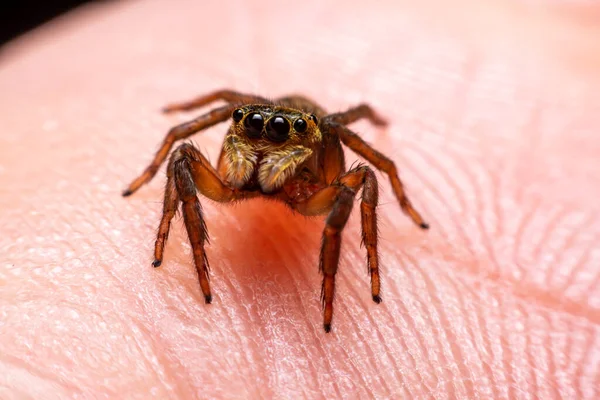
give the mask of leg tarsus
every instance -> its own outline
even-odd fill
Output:
[[[163,204],[163,211],[155,243],[154,260],[152,264],[155,268],[159,267],[161,265],[163,258],[165,244],[168,238],[172,219],[176,212],[179,201],[179,197],[176,189],[174,177],[174,164],[173,159],[169,162],[167,170],[167,181],[165,186]]]

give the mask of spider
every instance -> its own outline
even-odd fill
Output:
[[[335,277],[338,267],[342,234],[358,192],[362,189],[360,206],[363,243],[366,247],[368,270],[370,274],[372,299],[376,303],[381,303],[379,266],[377,245],[378,237],[376,209],[378,204],[378,181],[372,169],[366,165],[358,165],[347,172],[342,143],[389,176],[391,185],[403,211],[422,229],[430,228],[408,200],[394,163],[350,130],[347,125],[364,118],[378,127],[387,124],[368,104],[361,104],[344,112],[330,114],[310,99],[297,95],[283,97],[273,101],[262,97],[229,90],[218,90],[185,102],[170,104],[162,110],[166,113],[192,110],[220,100],[228,103],[196,118],[172,128],[164,139],[152,162],[138,178],[122,193],[128,197],[152,179],[176,142],[193,134],[231,118],[232,122],[225,137],[216,168],[212,166],[204,155],[189,143],[180,144],[171,155],[168,164],[163,210],[155,244],[153,267],[159,267],[162,261],[171,221],[180,203],[186,229],[193,251],[193,256],[205,302],[211,304],[212,296],[209,281],[209,265],[204,246],[208,238],[204,215],[196,192],[216,202],[233,202],[262,196],[281,201],[297,212],[307,216],[327,215],[321,243],[319,269],[323,276],[321,291],[324,331],[330,332],[332,324]]]

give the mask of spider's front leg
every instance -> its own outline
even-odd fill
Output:
[[[331,185],[317,192],[304,202],[293,205],[299,212],[305,215],[318,215],[330,210],[323,233],[319,268],[323,275],[321,297],[324,308],[324,318],[323,325],[326,332],[330,332],[333,313],[333,301],[335,289],[335,278],[339,262],[341,243],[341,235],[351,212],[357,191],[362,188],[361,211],[362,238],[367,250],[369,271],[371,276],[371,288],[373,300],[377,303],[381,303],[379,267],[377,247],[377,224],[376,209],[378,202],[378,184],[375,174],[368,166],[360,166],[348,172]]]
[[[214,201],[227,202],[249,197],[243,192],[237,191],[228,187],[222,182],[217,173],[200,151],[189,144],[182,144],[172,153],[167,170],[167,180],[164,199],[163,214],[160,224],[155,245],[155,259],[153,263],[154,268],[160,266],[163,258],[164,248],[170,228],[170,223],[176,211],[179,202],[181,202],[184,221],[193,252],[194,262],[199,276],[200,284],[206,303],[211,303],[212,297],[209,282],[209,266],[204,247],[205,243],[208,239],[208,234],[200,203],[197,196],[197,191]]]
[[[123,191],[122,196],[130,196],[142,186],[153,178],[164,161],[167,157],[175,142],[186,138],[195,133],[227,120],[236,106],[227,105],[208,112],[197,118],[179,125],[169,130],[154,158],[141,175],[131,182],[127,189]]]

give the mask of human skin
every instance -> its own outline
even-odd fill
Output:
[[[455,0],[441,9],[438,2],[326,2],[167,2],[157,1],[114,2],[84,8],[7,45],[0,54],[0,227],[0,399],[111,398],[436,398],[594,399],[600,397],[600,202],[600,73],[599,8],[595,6],[547,6]],[[167,129],[204,111],[166,116],[158,112],[163,105],[220,88],[230,88],[272,97],[294,92],[311,96],[332,112],[367,101],[389,120],[388,128],[376,128],[363,121],[351,127],[395,161],[413,203],[432,227],[423,233],[402,214],[384,174],[380,177],[379,238],[383,303],[377,306],[371,299],[365,249],[360,247],[360,219],[357,205],[344,233],[331,334],[323,332],[318,261],[323,218],[308,219],[291,213],[284,205],[256,200],[229,206],[201,199],[211,239],[208,249],[214,303],[204,304],[181,217],[173,225],[162,267],[152,268],[153,245],[161,211],[164,171],[130,198],[120,197],[121,190],[146,167]],[[193,137],[193,141],[214,162],[226,127],[224,123]],[[349,163],[357,158],[347,151]]]

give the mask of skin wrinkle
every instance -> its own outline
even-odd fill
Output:
[[[587,226],[593,226],[595,218],[588,216],[580,225],[578,228],[572,228],[570,233],[559,250],[557,250],[558,254],[554,270],[554,276],[559,275],[559,269],[558,265],[568,265],[568,260],[565,260],[565,253],[568,253],[569,249],[574,248],[581,233],[584,232]],[[567,277],[562,285],[557,285],[556,281],[552,282],[552,274],[549,273],[546,280],[545,285],[552,288],[557,292],[562,294],[564,297],[568,297],[565,290],[578,276],[574,268],[570,268],[570,276]],[[579,264],[582,264],[586,262],[592,247],[593,246],[589,246],[584,249],[585,254],[583,254],[578,257],[580,261]],[[563,287],[561,289],[556,286],[558,286]]]
[[[579,374],[575,375],[580,377],[580,383],[584,376],[585,376],[583,372],[589,364],[587,361],[592,356],[592,352],[586,352],[583,359],[581,360],[580,367],[578,370]],[[598,342],[598,335],[591,334],[589,337],[589,342],[585,344],[591,343],[590,348],[597,348],[592,344]],[[596,371],[596,376],[594,381],[598,383],[598,374],[599,376],[597,365],[596,366],[592,366],[591,370]],[[597,395],[598,390],[597,385],[593,390]]]
[[[508,392],[508,398],[516,398],[516,391],[517,389],[514,374],[513,364],[514,360],[514,355],[512,351],[512,343],[510,343],[510,333],[506,330],[507,319],[504,306],[499,309],[499,314],[502,321],[500,327],[502,336],[506,338],[506,345],[502,347],[501,360],[508,382],[507,386]]]
[[[226,273],[221,279],[226,287],[231,288],[228,292],[229,296],[227,297],[232,297],[231,301],[235,302],[237,304],[244,304],[243,296],[240,292],[239,287],[231,280]],[[243,337],[250,337],[251,328],[247,327],[245,336],[236,329],[233,329],[240,345],[244,342]],[[235,320],[235,315],[230,312],[226,312],[226,314],[232,327]],[[247,319],[251,321],[254,320],[247,307],[243,307],[243,310]],[[262,361],[262,357],[248,358],[248,352],[243,352],[245,358],[248,363],[252,363],[254,358]],[[225,301],[226,294],[223,294],[217,298],[222,301]],[[222,270],[226,268],[230,270],[229,265],[225,265],[221,264],[220,269]],[[264,362],[261,362],[261,369],[266,369]],[[211,213],[209,209],[206,214]],[[230,311],[227,307],[225,311]],[[249,350],[254,352],[254,348]],[[258,367],[255,363],[255,366],[258,370]],[[211,255],[209,250],[208,254]]]
[[[293,283],[294,290],[297,298],[301,298],[301,297],[297,281],[289,269],[286,263],[282,263],[285,270],[292,279]],[[309,353],[307,351],[305,346],[301,346],[303,351],[306,356],[306,359],[310,359]],[[319,380],[316,372],[314,369],[311,374],[315,382]],[[301,306],[301,311],[308,320],[308,315],[305,308]],[[297,339],[301,339],[299,331],[295,331],[295,335]],[[307,324],[307,328],[311,327]],[[267,370],[267,368],[264,369]]]
[[[463,298],[459,294],[464,292],[462,290],[458,290],[458,283],[456,283],[452,276],[448,274],[446,280],[454,291],[454,297],[463,313],[460,318],[461,320],[461,326],[467,331],[468,339],[463,341],[471,344],[475,343],[475,338],[472,329],[468,326],[466,314],[467,310]],[[474,391],[472,383],[466,386],[470,397],[474,396]],[[459,350],[464,359],[466,354],[470,355],[469,360],[472,358],[471,354],[468,350],[464,351],[459,347]],[[469,369],[468,374],[472,381],[477,381],[473,371]],[[461,339],[459,334],[454,334],[457,348],[460,344],[459,340]],[[482,365],[482,361],[478,354],[476,354],[477,360]]]
[[[320,351],[323,357],[326,357],[327,355],[327,351],[322,347],[324,346],[319,346]],[[263,221],[263,223],[255,223],[253,224],[252,225],[250,221],[249,223],[252,227],[253,230],[254,228],[255,227],[264,226],[264,222],[266,221]],[[334,371],[330,364],[329,367],[329,374],[334,374]],[[256,233],[255,233],[250,237],[259,237],[262,236]],[[276,247],[278,246],[273,246],[274,249],[278,248]]]
[[[524,265],[521,261],[525,256],[522,254],[522,250],[524,241],[523,239],[526,235],[527,227],[531,225],[533,220],[533,217],[537,212],[540,203],[539,199],[535,199],[529,210],[525,212],[521,218],[514,236],[513,256],[512,259],[515,266],[518,271],[517,279],[524,276],[526,272]]]
[[[487,355],[489,350],[491,347],[489,339],[489,335],[487,335],[487,332],[481,332],[485,327],[483,320],[480,313],[475,309],[473,312],[475,316],[479,330],[480,341],[483,343],[483,347],[480,350],[482,356]],[[485,360],[485,357],[481,357],[483,368],[488,376],[489,381],[493,383],[490,386],[490,390],[494,399],[499,398],[499,395],[496,382],[494,382],[493,367],[489,361]],[[470,293],[473,297],[477,297],[477,296],[473,289],[470,288],[469,285],[465,285],[464,287],[466,291]],[[477,342],[474,338],[472,342]],[[477,330],[472,331],[477,333]]]
[[[410,398],[416,398],[416,393],[429,391],[431,388],[424,382],[425,380],[421,375],[417,361],[407,342],[406,343],[405,335],[394,335],[391,331],[390,334],[384,334],[383,336],[387,342],[398,340],[402,343],[400,352],[408,354],[407,358],[411,361],[409,366],[403,364],[403,367],[398,367],[402,372],[403,376],[408,373],[412,373],[413,371],[417,371],[415,378],[420,378],[421,382],[415,380],[417,386],[412,389],[409,385],[405,385],[410,394]],[[408,322],[403,324],[396,322],[396,318],[391,310],[383,310],[390,321],[390,327],[398,326],[398,329],[404,332],[408,331],[403,327],[411,324]],[[386,304],[397,304],[403,302],[403,297],[399,297],[397,300],[389,294],[385,298]],[[401,318],[404,320],[404,316],[409,315],[406,306],[402,306]],[[409,330],[415,333],[414,325]],[[390,265],[383,259],[384,265]]]
[[[360,304],[358,315],[363,316],[373,322],[373,319],[369,313],[369,309],[362,297],[360,292],[346,277],[346,272],[339,272],[338,274],[339,278],[337,279],[345,284],[352,295],[359,299],[358,304]],[[385,349],[384,353],[387,359],[391,360],[392,369],[395,373],[397,379],[401,380],[398,374],[399,368],[394,359],[390,354],[390,349],[386,344],[384,338],[379,331],[375,331],[374,334],[378,343],[380,343]],[[371,368],[376,369],[377,367],[377,359],[373,352],[368,351],[372,349],[367,349],[367,362]],[[392,392],[390,387],[384,378],[380,376],[378,377],[379,385],[386,389],[388,393]],[[358,329],[356,332],[360,342],[368,342],[362,332],[362,329]],[[347,313],[354,325],[359,326],[358,319],[353,316],[352,313]],[[358,375],[367,388],[368,386],[360,371],[356,370]],[[340,261],[340,264],[347,263],[347,257],[343,257]]]
[[[441,174],[448,186],[454,190],[457,198],[460,202],[461,210],[468,210],[460,194],[464,189],[461,191],[448,174],[446,168],[442,168],[436,161],[435,157],[427,154],[427,152],[420,150],[416,147],[411,146],[409,149],[418,154],[422,158],[434,169]],[[463,223],[452,213],[449,217],[458,231],[458,233],[461,237],[466,248],[473,255],[477,254],[475,248],[469,239]],[[411,171],[410,173],[418,178],[427,187],[429,191],[436,195],[440,205],[445,204],[444,197],[436,185],[432,185],[418,170]],[[450,240],[450,234],[445,229],[444,225],[440,225],[436,227],[443,235],[448,243]],[[428,174],[432,174],[430,170]]]
[[[438,386],[443,383],[443,377],[440,377],[436,372],[441,364],[443,369],[449,362],[445,354],[440,350],[442,346],[441,345],[440,338],[435,335],[435,333],[440,327],[429,327],[417,330],[421,339],[419,341],[421,348],[424,349],[427,355],[427,360],[431,363],[431,367],[434,372]],[[414,260],[406,256],[406,254],[402,253],[402,259],[405,265],[409,266],[408,271],[414,271],[415,269]],[[430,310],[431,307],[423,306],[423,304],[431,304],[431,302],[420,300],[424,297],[427,298],[428,296],[422,293],[416,293],[416,295],[420,301],[418,302],[422,307],[422,309]],[[411,287],[417,287],[415,278],[412,273],[408,273],[408,278],[411,282]],[[449,397],[453,397],[453,386],[446,385]],[[433,313],[422,313],[422,315],[427,315],[428,320]],[[439,344],[439,346],[435,346],[435,342]],[[440,357],[444,361],[438,361]],[[422,271],[419,275],[423,275]],[[428,332],[424,330],[428,328]]]
[[[562,222],[565,218],[565,216],[569,211],[562,206],[551,219],[548,219],[547,225],[543,231],[544,232],[539,241],[533,253],[537,260],[541,264],[549,264],[554,262],[554,254],[550,253],[550,259],[547,259],[547,245],[550,241],[557,231],[557,227],[561,226]],[[548,282],[548,275],[551,273],[549,265],[547,272],[544,277],[543,282],[537,282],[540,286]]]
[[[32,364],[25,361],[18,357],[4,353],[1,358],[5,360],[8,371],[11,370],[11,374],[17,372],[10,367],[14,365],[17,370],[23,370],[27,375],[32,375],[36,378],[45,382],[48,382],[49,386],[53,386],[59,386],[66,392],[71,391],[75,393],[80,392],[80,388],[76,385],[62,379],[54,373],[47,371],[41,366],[30,365]],[[39,381],[35,383],[39,386]],[[53,391],[57,389],[53,387]]]
[[[367,382],[357,366],[353,360],[349,364],[356,373],[358,377],[357,379],[363,383],[363,389],[368,392],[367,394],[372,397],[377,397],[374,395],[378,392],[373,388]],[[387,393],[392,393],[391,388],[387,384],[385,380],[382,376],[378,376],[377,379],[379,385],[384,387],[387,391]],[[373,360],[372,354],[370,354],[366,357],[367,363],[370,363],[369,369],[377,367],[373,364],[379,360]],[[365,337],[359,328],[356,332],[356,336],[364,342]],[[351,313],[347,313],[351,321],[356,324],[358,319],[354,317]],[[348,350],[343,346],[344,354],[349,358],[347,359],[352,360],[349,356]]]
[[[462,364],[463,356],[461,351],[456,349],[456,338],[452,331],[447,315],[443,307],[440,307],[431,313],[431,319],[436,321],[434,323],[434,329],[440,334],[437,338],[444,356],[445,362],[453,371],[453,376],[461,376],[466,377],[468,373]],[[426,303],[435,305],[443,303],[435,290],[435,284],[425,271],[417,266],[415,258],[408,254],[405,254],[406,259],[415,267],[413,270],[419,273],[426,289],[432,300]],[[457,397],[457,393],[453,391],[458,390],[458,397],[463,397],[466,393],[467,397],[472,397],[473,389],[471,383],[464,388],[461,381],[453,381],[453,390],[448,392],[451,398]],[[455,374],[454,369],[458,370],[459,374]],[[467,380],[463,382],[471,382]]]
[[[427,390],[426,392],[433,393],[433,386],[426,383],[427,377],[423,376],[422,370],[430,371],[427,375],[435,375],[431,373],[434,369],[434,366],[431,362],[431,347],[425,345],[425,341],[422,334],[422,330],[417,328],[417,323],[413,315],[404,304],[402,297],[400,297],[399,302],[402,306],[403,310],[402,315],[406,316],[405,321],[409,327],[409,331],[413,333],[413,336],[417,343],[421,353],[418,354],[420,363],[426,363],[426,368],[416,368]],[[420,301],[416,301],[419,305],[419,310],[420,312],[423,308]],[[413,356],[411,351],[409,350],[412,359],[416,361],[418,359]],[[407,278],[414,282],[410,276]],[[419,296],[416,292],[414,296]],[[426,357],[422,356],[426,354]]]
[[[359,287],[355,287],[351,282],[359,282],[364,279],[364,275],[358,273],[356,269],[357,265],[363,263],[366,265],[366,257],[357,257],[355,253],[350,254],[346,254],[340,261],[341,268],[346,271],[339,273],[340,279],[355,298],[359,299],[358,303],[360,306],[357,313],[367,319],[372,323],[376,322],[370,314],[374,306],[372,301],[367,301],[365,295],[365,291]],[[392,370],[397,379],[402,380],[398,374],[401,369],[394,358],[391,355],[392,351],[386,343],[386,337],[377,330],[373,333],[377,336],[377,342],[381,344],[385,350],[383,353],[391,362]],[[358,232],[353,230],[353,232],[346,232],[345,239],[347,241],[360,236]],[[367,342],[359,329],[356,333],[360,336],[361,342]],[[383,388],[390,389],[385,380],[381,380]],[[353,275],[355,279],[351,280],[346,277],[348,273]],[[359,251],[365,252],[364,246],[360,246]],[[353,321],[357,320],[350,314],[348,315]],[[359,261],[350,262],[349,258]],[[374,364],[371,364],[374,369],[378,367]],[[344,269],[343,264],[349,265]],[[370,361],[374,357],[368,357]]]
[[[502,397],[511,378],[517,398],[530,393],[598,397],[598,274],[594,274],[596,228],[590,224],[597,214],[597,173],[594,163],[599,56],[594,8],[536,7],[459,0],[443,14],[433,0],[418,5],[402,0],[375,4],[297,3],[293,18],[278,19],[287,7],[268,0],[258,6],[227,7],[227,1],[166,7],[159,0],[134,1],[83,9],[5,47],[0,65],[4,131],[0,138],[2,203],[0,218],[5,234],[0,243],[6,262],[0,264],[0,307],[9,335],[0,337],[0,350],[23,361],[22,371],[38,370],[60,378],[73,369],[72,392],[149,398],[157,396],[241,397],[246,384],[266,387],[255,394],[291,397],[300,393],[315,397],[347,397],[359,393],[385,396],[385,387],[364,387],[385,380],[392,392],[401,386],[393,380],[408,378],[401,395],[422,398],[449,397],[445,388],[458,382],[454,395],[461,398],[472,385],[475,397]],[[236,209],[207,213],[208,229],[218,237],[208,249],[218,302],[206,310],[200,297],[183,227],[175,223],[162,272],[149,266],[165,173],[126,202],[118,197],[118,191],[147,161],[169,127],[196,114],[168,118],[157,113],[161,105],[219,85],[270,95],[296,91],[314,96],[331,110],[342,110],[354,102],[369,101],[392,123],[386,132],[363,128],[397,164],[414,203],[432,223],[432,231],[422,235],[412,229],[393,200],[378,210],[382,220],[390,220],[380,241],[385,288],[382,305],[367,304],[362,269],[340,275],[334,336],[320,334],[316,263],[321,222],[306,226],[271,204],[240,204]],[[140,369],[133,386],[126,378],[144,358],[145,335],[158,335],[169,356],[158,360],[169,379]],[[513,372],[505,376],[489,350],[496,345],[517,362],[516,339],[524,341],[527,357],[556,357],[548,372],[540,362],[510,363]],[[15,371],[3,392],[8,398],[39,397],[34,378]],[[357,210],[343,239],[349,267],[360,267]],[[195,139],[216,155],[225,124]],[[442,310],[455,339],[431,328],[431,313]],[[147,330],[136,348],[117,339],[131,337],[130,324],[141,324]],[[114,339],[107,343],[92,311],[106,315]],[[47,318],[74,331],[60,339],[57,331],[43,332]],[[531,102],[539,105],[540,121],[522,128]],[[81,328],[60,312],[67,303],[77,307]],[[522,332],[510,330],[515,307],[527,320]],[[473,59],[483,78],[456,66],[463,59]],[[498,275],[494,278],[477,273],[490,268],[491,251],[496,255]],[[436,291],[426,297],[418,273],[428,275]],[[60,348],[76,338],[87,346],[82,351],[68,352]],[[107,365],[101,364],[105,346],[119,349]],[[292,281],[273,285],[283,266]],[[404,160],[402,154],[412,147],[424,154]],[[501,318],[489,297],[496,298],[506,316]],[[441,349],[449,345],[459,345],[463,355]],[[523,373],[535,386],[518,387]],[[191,392],[177,392],[181,380],[188,382]],[[388,182],[378,174],[382,193],[390,190]],[[11,371],[11,363],[0,357],[0,369]],[[549,225],[554,209],[566,213]],[[572,344],[555,343],[557,335],[565,335]],[[416,372],[397,375],[393,365]],[[256,229],[231,234],[242,224]],[[475,301],[473,318],[466,318],[471,301]],[[394,309],[403,309],[402,320],[394,320]],[[115,312],[123,318],[118,325],[110,321]],[[47,131],[45,122],[53,120],[58,127]],[[481,373],[490,377],[489,382],[475,381]],[[485,231],[489,248],[479,247]],[[196,22],[199,15],[222,15]],[[513,234],[514,249],[504,248]],[[315,30],[300,29],[311,20]],[[385,343],[367,342],[382,335]],[[247,297],[257,301],[249,311]],[[582,219],[570,220],[577,209]],[[462,330],[467,322],[474,335]],[[415,307],[404,299],[416,297]],[[471,370],[449,368],[453,363]]]
[[[557,309],[562,309],[563,311],[572,312],[585,304],[580,304],[579,302],[571,301],[564,299],[550,299],[543,302],[544,306],[549,307],[553,307]],[[553,231],[558,224],[559,223],[555,221],[563,215],[560,213],[554,216],[554,219],[550,221],[551,226],[543,230],[544,234],[538,243],[534,252],[538,258],[542,252],[542,245],[548,241],[549,234],[545,233]],[[527,295],[528,298],[535,301],[546,297],[548,296],[538,296],[542,293],[550,295],[551,291],[540,290],[536,290],[534,294],[527,294],[528,289],[513,291],[520,295]],[[595,323],[600,320],[600,315],[598,312],[585,309],[575,315],[587,317],[591,314],[592,320]],[[503,277],[503,279],[518,285],[519,282],[515,281],[511,278]],[[456,226],[460,227],[462,225],[457,222]],[[472,246],[468,246],[469,248],[473,248]]]

